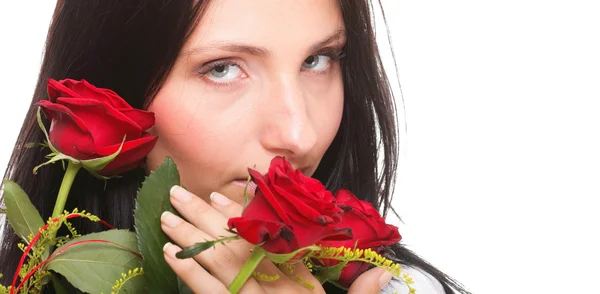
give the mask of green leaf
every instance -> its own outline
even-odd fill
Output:
[[[348,261],[343,261],[333,266],[327,267],[322,267],[318,269],[314,275],[317,280],[322,284],[327,281],[334,282],[338,280],[344,267],[348,264]]]
[[[41,107],[38,107],[38,109],[36,115],[38,124],[40,128],[43,132],[45,136],[48,147],[51,149],[52,153],[60,153],[52,144],[49,139],[48,133],[47,130],[46,130],[41,118]]]
[[[54,163],[60,160],[68,160],[75,163],[79,163],[79,160],[76,159],[70,156],[60,153],[53,155],[54,153],[50,154],[52,155],[51,159],[35,167],[34,166],[33,173],[36,174],[37,174],[37,170],[43,166]],[[64,162],[63,164],[63,169],[64,167]]]
[[[59,273],[67,279],[70,284],[86,293],[110,293],[113,286],[122,274],[141,266],[141,257],[136,254],[137,250],[135,234],[127,230],[111,230],[102,232],[89,234],[73,239],[55,250],[55,254],[46,265],[46,269]],[[126,293],[146,293],[144,279],[141,277],[137,277],[128,282]],[[75,244],[74,243],[87,240],[104,240],[119,244],[126,248],[123,248],[113,244],[92,242]]]
[[[55,273],[52,273],[51,276],[52,284],[56,293],[57,294],[61,294],[78,293],[77,289],[65,281],[63,277]]]
[[[213,241],[208,241],[195,243],[195,244],[182,249],[182,250],[176,253],[176,257],[180,259],[192,258],[194,256],[214,246],[219,243],[217,239]]]
[[[232,236],[224,237],[215,240],[195,243],[195,244],[187,247],[176,253],[176,257],[180,259],[191,258],[208,249],[220,243],[224,245],[226,241],[227,242],[240,239],[241,237],[237,235]]]
[[[126,139],[126,136],[124,136],[121,144],[118,150],[112,154],[104,157],[97,158],[86,160],[80,160],[81,163],[86,170],[91,171],[99,171],[103,169],[115,159],[121,151],[124,143]]]
[[[249,198],[247,193],[247,189],[249,184],[252,180],[252,177],[249,175],[247,179],[247,182],[244,188],[243,195],[244,193],[244,202],[242,211],[244,211],[248,205],[249,203]]]
[[[136,207],[134,213],[136,233],[139,249],[143,257],[143,264],[144,274],[147,281],[148,293],[178,293],[178,287],[177,276],[164,259],[162,249],[165,243],[169,241],[167,237],[162,231],[160,223],[160,216],[165,211],[170,211],[177,215],[177,213],[170,204],[169,195],[170,189],[175,185],[180,185],[179,175],[175,163],[171,158],[167,157],[160,166],[147,177],[138,193],[136,201]]]
[[[36,147],[40,144],[36,142],[27,142],[29,143],[25,143],[24,146],[26,148],[31,148]]]
[[[42,226],[44,226],[44,222],[41,217],[37,209],[34,207],[26,193],[21,188],[17,183],[9,180],[4,180],[4,193],[7,219],[17,235],[27,243],[30,243],[26,236],[31,235],[35,235]]]

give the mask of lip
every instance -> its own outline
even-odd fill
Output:
[[[243,189],[247,186],[246,185],[248,186],[247,191],[247,193],[249,197],[253,197],[255,194],[257,186],[253,181],[248,182],[247,179],[237,179],[233,181],[233,183]]]

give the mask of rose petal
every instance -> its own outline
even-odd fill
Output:
[[[297,221],[306,221],[310,220],[314,223],[322,225],[338,222],[341,218],[342,210],[332,203],[324,203],[310,200],[310,195],[304,195],[307,197],[297,197],[304,194],[295,194],[289,191],[293,189],[288,188],[287,190],[279,185],[275,184],[273,188],[278,195],[281,195],[281,202],[287,202],[287,205],[282,205],[291,217],[294,216]],[[340,216],[335,219],[331,216],[337,212]],[[330,214],[326,213],[333,212]]]
[[[155,124],[155,116],[153,112],[150,112],[131,108],[133,109],[118,109],[118,111],[129,118],[136,123],[140,127],[142,131],[144,131],[151,127]]]
[[[358,241],[357,247],[362,249],[375,247],[383,245],[390,245],[399,242],[401,238],[397,227],[391,225],[385,224],[384,220],[369,218],[355,210],[345,214],[339,227],[351,227],[354,234],[354,239]],[[337,246],[354,246],[354,244],[344,244],[340,245],[339,242]]]
[[[337,281],[341,285],[349,288],[351,284],[363,273],[369,269],[370,264],[363,262],[352,261],[347,264],[342,270],[340,276]]]
[[[64,83],[68,84],[76,81],[68,79],[59,81],[53,79],[49,79],[48,82],[47,93],[48,91],[49,100],[52,102],[56,102],[56,98],[63,97],[80,98],[81,96],[72,90],[67,86]]]
[[[326,239],[345,240],[349,240],[354,238],[353,232],[351,228],[341,228],[336,226],[328,225],[322,225],[320,226],[293,226],[294,232],[298,237],[298,242],[301,247],[315,244],[322,240]]]
[[[333,203],[334,199],[330,191],[324,189],[311,191],[303,188],[302,183],[295,183],[289,180],[287,176],[280,171],[276,171],[277,175],[271,177],[273,182],[272,186],[276,193],[282,194],[282,201],[290,202],[291,209],[306,217],[310,216],[314,221],[322,223],[324,217],[329,223],[340,222],[343,210]],[[302,175],[304,178],[311,179],[306,177]]]
[[[262,191],[258,191],[243,212],[241,217],[250,218],[258,218],[266,220],[271,221],[281,222],[281,219],[274,208],[266,200]]]
[[[252,244],[258,244],[265,242],[261,247],[272,253],[288,253],[300,248],[294,235],[289,228],[284,223],[259,219],[240,217],[235,217],[228,220],[228,227],[231,229],[236,229],[239,235]]]
[[[281,230],[278,235],[272,233],[262,246],[267,251],[277,253],[288,253],[297,249],[314,244],[324,239],[339,240],[353,238],[351,229],[330,225],[336,221],[334,218],[337,214],[337,221],[341,220],[343,210],[334,204],[335,200],[332,194],[312,179],[293,169],[291,165],[282,157],[274,157],[268,171],[264,176],[254,170],[249,169],[250,174],[257,187],[256,195],[242,214],[241,218],[234,220],[234,224],[240,235],[253,234],[256,242],[262,240],[255,235],[262,236],[256,232],[257,228],[251,225],[265,227],[260,221],[266,221],[284,224],[290,230]],[[240,225],[244,220],[248,220],[244,225]],[[251,230],[245,233],[244,230]]]
[[[330,193],[324,186],[315,184],[315,180],[305,176],[298,170],[294,170],[290,163],[286,161],[284,157],[278,157],[272,159],[269,171],[265,177],[268,181],[268,186],[273,190],[273,194],[277,195],[278,206],[282,207],[281,211],[293,218],[297,221],[304,222],[311,220],[320,224],[335,222],[340,221],[342,211],[332,203],[326,203],[333,201],[333,196],[329,195],[329,199],[320,199],[320,194],[312,192],[319,188],[322,193]],[[313,191],[305,189],[305,182],[310,184]]]
[[[49,132],[49,139],[53,146],[61,152],[65,154],[81,160],[89,159],[94,157],[95,151],[94,139],[85,123],[80,119],[68,108],[62,105],[51,102],[47,100],[41,100],[35,104],[40,106],[51,122],[51,126]]]
[[[396,226],[386,224],[384,218],[380,216],[370,203],[356,198],[353,194],[346,190],[339,190],[335,196],[338,204],[346,206],[347,210],[343,215],[341,222],[335,226],[341,227],[351,227],[354,235],[352,242],[346,241],[335,240],[328,238],[322,241],[323,245],[334,247],[344,246],[349,247],[353,247],[356,240],[357,242],[356,246],[361,249],[372,248],[391,245],[400,241],[401,237]]]
[[[261,193],[280,218],[282,222],[286,223],[290,223],[290,219],[284,209],[279,202],[279,200],[273,195],[265,178],[258,172],[254,170],[250,169],[249,170],[250,175],[253,181],[257,186],[257,194]]]
[[[132,108],[126,101],[113,91],[109,89],[103,88],[99,88],[91,84],[85,80],[78,81],[70,79],[65,79],[67,80],[60,81],[67,87],[78,94],[77,98],[78,97],[92,99],[105,103],[115,108],[122,109],[130,109]],[[66,97],[72,97],[71,95]]]
[[[336,192],[335,198],[337,203],[341,205],[347,205],[359,210],[365,214],[380,217],[379,212],[373,207],[371,203],[359,199],[353,194],[349,190],[341,189]]]
[[[306,178],[303,185],[307,190],[312,191],[321,191],[325,190],[325,186],[319,181],[313,178]]]
[[[73,98],[58,98],[56,102],[67,107],[83,121],[90,130],[90,132],[94,138],[96,149],[100,149],[115,144],[121,144],[125,135],[127,141],[140,138],[142,131],[139,125],[121,113],[111,106],[98,100],[83,98],[71,99]]]
[[[144,133],[143,137],[135,140],[125,142],[119,154],[116,158],[103,169],[99,173],[106,176],[118,174],[132,169],[137,167],[140,163],[154,147],[157,141],[158,137],[153,137],[146,133]],[[115,153],[121,145],[119,144],[98,150],[99,157],[107,156]]]

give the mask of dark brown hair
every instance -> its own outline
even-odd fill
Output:
[[[63,175],[60,164],[41,168],[36,176],[31,175],[33,167],[44,161],[44,153],[37,149],[23,147],[26,142],[43,142],[44,136],[36,124],[34,103],[47,98],[46,83],[48,79],[85,79],[97,86],[114,90],[135,108],[144,108],[155,95],[169,73],[183,45],[196,24],[207,1],[135,0],[109,0],[95,1],[65,0],[59,2],[48,34],[43,62],[32,101],[7,168],[6,177],[15,181],[25,190],[44,218],[50,216],[54,205],[53,198],[46,195],[56,195]],[[346,56],[342,63],[345,96],[343,117],[339,131],[314,176],[323,182],[332,190],[346,188],[386,213],[390,207],[398,157],[398,138],[394,99],[379,54],[375,38],[370,4],[367,0],[343,1],[340,4],[347,32]],[[107,185],[85,173],[78,173],[65,209],[84,208],[117,227],[133,229],[133,209],[136,192],[145,175],[143,169],[125,173],[122,178],[107,181]],[[395,255],[402,263],[423,269],[439,280],[447,293],[453,293],[453,289],[466,293],[456,282],[398,243],[394,248]],[[3,284],[9,284],[21,253],[16,245],[19,240],[6,222],[0,256],[3,261],[0,265]],[[102,229],[92,223],[74,223],[78,231],[86,233]],[[342,293],[336,289],[327,287],[327,293]]]

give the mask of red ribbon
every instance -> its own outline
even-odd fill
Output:
[[[71,244],[66,248],[62,248],[53,254],[30,271],[21,281],[15,291],[15,287],[16,283],[19,273],[30,250],[40,237],[41,233],[49,227],[50,223],[46,223],[37,233],[26,248],[20,260],[15,273],[12,281],[10,294],[15,294],[34,273],[42,266],[48,262],[52,258],[63,252],[67,249],[74,245],[90,242],[100,242],[111,243],[120,247],[123,247],[136,254],[139,255],[138,253],[124,246],[109,241],[103,240],[88,240],[76,242]],[[70,219],[78,217],[88,218],[87,216],[78,213],[74,214],[67,215],[66,219]],[[110,229],[114,229],[115,227],[102,220],[98,221]],[[54,223],[59,221],[59,218],[56,218],[51,221]]]

